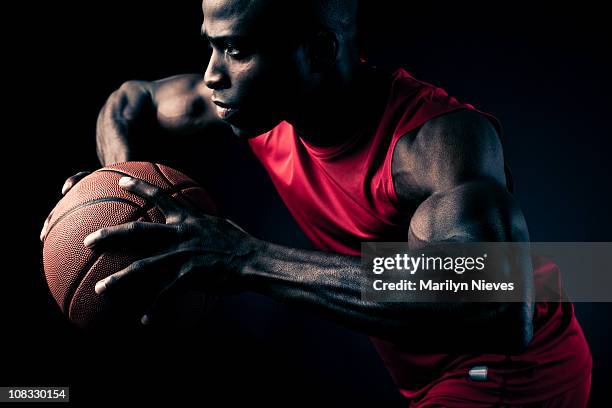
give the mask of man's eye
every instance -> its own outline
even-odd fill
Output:
[[[233,57],[240,57],[242,53],[238,48],[231,46],[227,46],[225,49],[226,54],[227,54]]]

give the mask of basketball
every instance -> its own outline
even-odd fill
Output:
[[[133,299],[129,302],[117,303],[95,293],[94,288],[96,282],[123,269],[144,256],[124,251],[97,252],[84,246],[83,241],[87,235],[99,229],[133,221],[165,223],[164,215],[154,206],[138,196],[119,187],[118,181],[123,175],[141,179],[162,189],[179,202],[191,208],[207,214],[216,215],[216,207],[206,191],[194,181],[179,171],[160,164],[145,162],[126,162],[105,167],[96,171],[79,181],[57,204],[49,221],[48,231],[43,243],[43,263],[46,281],[54,299],[69,320],[81,327],[116,325],[137,321],[145,311],[135,309],[133,304],[143,304]],[[194,297],[192,292],[186,301],[177,307],[186,307],[194,311],[206,307],[206,298],[201,293]]]

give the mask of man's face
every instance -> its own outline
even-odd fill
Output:
[[[217,107],[217,113],[220,118],[230,124],[237,135],[241,137],[254,137],[269,130],[283,120],[303,91],[303,84],[307,83],[305,71],[305,61],[294,35],[288,32],[290,15],[283,18],[274,17],[278,12],[279,3],[292,3],[285,0],[203,0],[204,19],[201,33],[209,40],[212,52],[204,78],[206,85],[213,90],[212,99]]]

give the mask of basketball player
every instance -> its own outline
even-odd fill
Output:
[[[528,241],[528,231],[505,170],[497,120],[448,95],[444,90],[420,81],[401,69],[389,75],[372,69],[360,59],[356,41],[356,3],[350,0],[203,0],[203,33],[213,51],[204,75],[182,75],[154,82],[129,81],[111,95],[99,116],[97,132],[98,154],[102,164],[145,158],[134,156],[137,124],[152,120],[169,132],[206,132],[218,119],[230,125],[235,134],[246,141],[269,174],[283,201],[318,251],[296,249],[258,240],[228,220],[194,214],[142,179],[121,178],[120,186],[155,203],[167,217],[166,225],[134,222],[100,230],[88,236],[83,244],[96,250],[164,243],[166,248],[97,283],[96,293],[112,297],[144,287],[155,287],[162,297],[181,281],[215,292],[255,291],[290,305],[302,307],[368,334],[401,392],[413,407],[489,407],[494,406],[585,407],[588,399],[592,363],[589,349],[570,303],[533,302],[533,292],[527,291],[523,302],[482,304],[378,303],[361,299],[360,242],[365,241],[407,241],[412,252],[420,254],[432,243],[446,241]],[[536,291],[558,278],[555,266],[544,260],[513,271],[519,279],[534,283]],[[63,192],[69,190],[84,174],[67,179]],[[155,306],[142,321],[155,322]]]

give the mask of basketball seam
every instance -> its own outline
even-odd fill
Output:
[[[153,163],[153,166],[156,171],[162,179],[166,181],[170,186],[177,187],[176,185],[169,180],[161,170],[161,169],[157,163]],[[180,187],[177,192],[177,193],[181,195],[181,198],[185,200],[190,205],[193,207],[193,202],[186,197],[182,194],[184,189],[191,188],[190,186],[183,187],[185,186],[180,186]]]
[[[191,206],[193,210],[198,210],[197,205],[191,198],[184,194],[183,195],[184,190],[191,188],[201,188],[197,183],[193,186],[186,184],[180,185],[176,185],[171,182],[165,175],[161,170],[159,164],[153,163],[154,168],[155,168],[160,176],[172,186],[181,188],[176,192],[181,194],[181,198],[187,202]]]
[[[91,269],[95,266],[97,262],[101,259],[104,254],[102,253],[96,256],[83,268],[84,272],[76,277],[80,279],[74,279],[66,292],[66,295],[63,304],[63,310],[71,320],[71,307],[73,303],[74,298],[78,289],[82,284],[82,282]]]
[[[159,166],[155,163],[153,163],[153,167],[155,170],[163,180],[165,180],[170,186],[174,186],[174,184],[164,175]]]
[[[67,216],[79,209],[102,202],[121,202],[132,206],[139,209],[143,207],[127,199],[119,197],[104,197],[83,203],[77,206],[72,208],[64,213],[60,216],[49,226],[44,238],[46,238],[50,234],[52,230],[57,224],[59,222]]]

